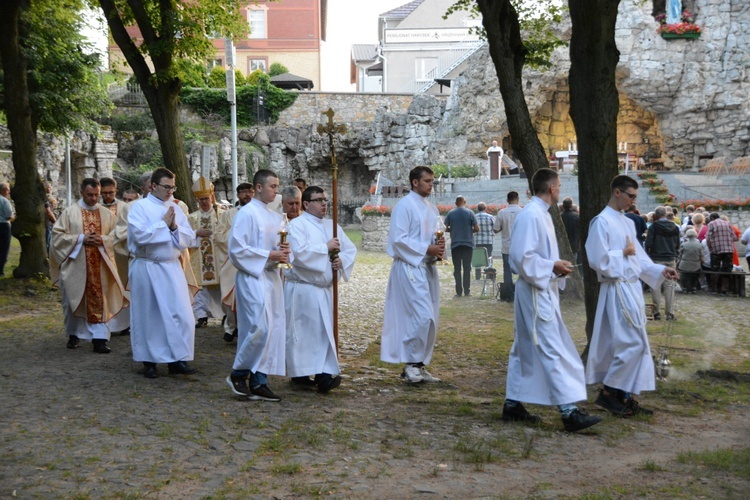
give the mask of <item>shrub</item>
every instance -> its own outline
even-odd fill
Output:
[[[208,86],[213,89],[226,88],[226,71],[223,67],[217,66],[210,71],[208,78]]]
[[[270,76],[275,76],[280,75],[286,73],[290,72],[289,71],[283,64],[277,62],[272,64],[271,63],[268,74]]]
[[[150,113],[140,113],[135,115],[123,114],[113,115],[109,121],[113,131],[122,132],[136,132],[153,130],[155,126],[153,119]]]
[[[458,165],[450,167],[450,176],[453,178],[470,178],[475,177],[479,174],[479,170],[477,167],[470,165]],[[442,164],[438,164],[431,167],[434,172],[436,178],[441,175],[444,177],[448,177],[449,171],[449,166]]]
[[[176,62],[175,66],[178,78],[179,78],[185,87],[189,87],[202,88],[207,86],[207,78],[205,66],[201,64],[192,62],[184,59]]]

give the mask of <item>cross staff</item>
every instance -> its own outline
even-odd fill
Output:
[[[334,138],[336,134],[346,134],[346,126],[342,124],[334,125],[333,121],[334,111],[330,108],[320,114],[328,116],[327,125],[319,124],[316,131],[322,136],[327,134],[328,138],[332,168],[332,204],[333,226],[333,238],[337,238],[338,218],[337,193],[337,181],[338,167],[335,153]],[[333,329],[337,355],[339,350],[338,319],[338,284],[337,271],[332,269],[333,287]],[[333,261],[337,256],[338,252],[333,252],[330,257]]]

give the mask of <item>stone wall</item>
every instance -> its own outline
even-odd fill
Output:
[[[390,216],[371,215],[362,217],[362,249],[369,251],[377,251],[384,252],[387,246],[388,234],[391,220]]]
[[[279,127],[297,127],[320,123],[322,118],[321,113],[331,107],[335,112],[334,121],[348,124],[362,122],[373,122],[379,113],[386,112],[401,114],[405,114],[415,96],[411,94],[354,93],[302,92],[298,92],[294,105],[283,111],[274,126]]]

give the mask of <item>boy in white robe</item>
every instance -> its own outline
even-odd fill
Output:
[[[317,186],[310,186],[301,195],[301,201],[304,211],[290,223],[289,232],[290,245],[294,258],[294,267],[285,273],[284,293],[285,297],[287,333],[286,344],[286,355],[287,373],[292,378],[292,382],[301,385],[317,385],[318,392],[326,393],[340,385],[341,380],[333,329],[333,270],[337,271],[337,278],[349,279],[356,255],[356,248],[339,226],[337,226],[337,237],[333,238],[333,220],[324,219],[327,212],[328,202],[325,191]],[[309,375],[315,375],[315,380],[310,380]]]
[[[586,244],[586,252],[590,267],[596,271],[601,285],[586,370],[587,384],[604,383],[595,403],[618,416],[625,417],[653,412],[640,406],[631,394],[655,389],[655,372],[646,330],[645,306],[639,278],[653,288],[659,287],[664,279],[678,279],[678,274],[674,269],[653,263],[637,240],[634,223],[622,213],[637,199],[638,182],[626,175],[618,175],[611,183],[611,196],[607,207],[591,221]]]
[[[439,215],[437,209],[426,199],[432,191],[434,180],[434,173],[429,167],[419,166],[411,170],[409,177],[412,191],[396,204],[392,212],[387,247],[387,252],[393,259],[386,292],[385,309],[381,347],[381,361],[406,364],[401,376],[410,384],[441,381],[425,369],[432,357],[438,327],[439,311],[439,278],[434,265],[437,258],[445,254],[445,239],[435,240],[436,224]]]
[[[232,372],[226,379],[233,393],[250,399],[278,402],[281,398],[272,392],[267,383],[267,375],[285,375],[285,347],[286,329],[283,287],[278,267],[278,263],[287,263],[290,259],[289,242],[280,244],[279,232],[283,217],[268,207],[278,193],[279,180],[275,173],[268,170],[259,170],[254,177],[255,194],[253,200],[242,208],[235,216],[229,238],[229,258],[237,270],[235,289],[237,308],[238,344]]]
[[[506,395],[502,418],[506,421],[540,422],[540,417],[528,413],[521,402],[558,406],[565,430],[572,433],[587,428],[601,421],[599,417],[587,415],[580,411],[574,403],[587,398],[582,361],[563,322],[560,310],[558,284],[564,285],[564,278],[575,269],[571,262],[560,260],[553,222],[548,209],[559,200],[560,182],[557,172],[545,168],[537,171],[532,178],[534,197],[518,214],[513,225],[509,254],[510,266],[519,276],[516,286],[514,305],[514,341],[509,356]]]
[[[134,361],[144,363],[146,378],[157,378],[156,363],[168,363],[170,374],[191,374],[197,371],[186,362],[194,358],[194,327],[190,293],[180,257],[194,239],[195,235],[183,211],[174,203],[172,195],[175,190],[175,175],[166,168],[157,168],[151,177],[151,191],[147,197],[132,203],[127,215],[127,240],[129,252],[133,257],[129,267],[129,286],[131,294],[131,341]]]

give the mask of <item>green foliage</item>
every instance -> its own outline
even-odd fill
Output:
[[[226,88],[226,71],[223,67],[215,66],[210,72],[208,78],[208,86],[212,89]]]
[[[523,33],[524,45],[527,51],[525,64],[531,67],[542,68],[551,66],[550,57],[555,48],[567,45],[567,43],[559,39],[552,29],[554,25],[560,23],[562,19],[563,6],[556,0],[538,0],[531,2],[524,0],[509,0],[518,14],[521,32]],[[470,12],[473,19],[481,16],[476,0],[456,0],[454,4],[450,6],[443,16],[444,20],[455,11],[465,10]],[[472,28],[472,33],[479,35],[482,39],[486,39],[486,33],[483,26],[479,28]]]
[[[448,177],[450,170],[450,176],[453,178],[470,178],[475,177],[480,173],[477,167],[470,165],[461,165],[451,166],[449,171],[449,166],[444,164],[438,164],[431,167],[435,174],[436,179],[441,175],[444,177]]]
[[[153,119],[150,113],[142,113],[138,114],[116,114],[108,121],[113,130],[119,132],[130,132],[149,131],[154,130],[155,126]]]
[[[270,77],[267,75],[260,69],[257,69],[252,72],[246,77],[246,84],[251,85],[257,85],[261,82],[270,82]]]
[[[182,59],[175,62],[176,71],[176,75],[185,87],[202,88],[207,87],[207,79],[205,65],[190,61],[186,59]]]
[[[289,71],[283,64],[277,62],[272,64],[271,65],[269,69],[268,75],[272,77],[286,73],[290,72]]]
[[[235,69],[235,86],[238,87],[246,84],[246,80],[244,76],[241,71]]]
[[[81,11],[84,5],[83,0],[39,0],[31,3],[30,8],[21,10],[20,31],[21,48],[28,62],[28,83],[33,127],[46,131],[64,133],[74,130],[84,130],[96,133],[98,129],[95,119],[108,113],[112,105],[99,78],[99,57],[95,54],[87,54],[91,46],[81,34],[84,24]],[[0,101],[3,95],[3,79],[0,77]]]
[[[226,98],[226,91],[218,89],[183,89],[180,102],[191,107],[202,116],[217,115],[221,116],[228,125],[230,118],[230,108]],[[254,100],[258,94],[258,85],[244,85],[236,88],[237,110],[237,123],[244,126],[255,124],[257,111],[254,106]],[[278,119],[279,114],[296,100],[296,93],[287,92],[268,84],[263,89],[266,108],[269,110],[272,122]]]

